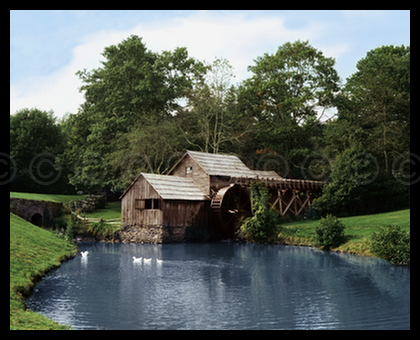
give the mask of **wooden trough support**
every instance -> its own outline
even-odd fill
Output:
[[[312,203],[314,197],[314,193],[319,193],[327,182],[319,182],[307,180],[287,179],[279,177],[261,177],[257,176],[253,178],[247,177],[232,177],[229,182],[235,184],[236,184],[249,188],[251,182],[259,182],[266,186],[273,196],[277,194],[276,200],[272,203],[271,208],[274,208],[282,217],[289,213],[297,216],[308,210]],[[301,193],[304,193],[304,197],[301,197]]]
[[[277,208],[278,203],[278,211],[280,216],[284,216],[289,212],[294,214],[296,216],[300,215],[303,211],[307,211],[312,203],[311,194],[309,190],[306,191],[305,197],[303,203],[300,196],[300,192],[295,190],[287,191],[289,190],[277,190],[278,196],[274,203],[271,206],[271,208]],[[286,194],[287,192],[292,193],[291,197],[288,199]]]

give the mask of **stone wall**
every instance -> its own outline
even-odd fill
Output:
[[[15,214],[30,222],[35,224],[41,227],[50,228],[56,228],[55,218],[61,216],[64,211],[64,207],[62,203],[46,201],[32,200],[27,199],[15,198],[10,197],[10,212]]]
[[[126,243],[172,243],[177,242],[200,241],[207,241],[212,238],[207,226],[167,226],[155,225],[151,226],[133,225],[123,227],[119,234],[121,242]]]
[[[120,231],[120,238],[123,243],[161,243],[182,242],[186,241],[186,237],[187,227],[170,227],[157,225],[151,226],[143,226],[134,225],[130,226],[127,226]]]

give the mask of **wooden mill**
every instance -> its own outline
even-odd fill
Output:
[[[194,234],[194,228],[203,227],[210,229],[214,235],[223,238],[233,237],[240,219],[251,215],[250,188],[251,182],[261,182],[269,189],[273,207],[281,216],[290,215],[298,216],[306,211],[310,206],[315,194],[321,192],[325,183],[305,180],[284,179],[273,171],[254,171],[248,168],[238,157],[231,155],[212,154],[193,151],[187,151],[166,175],[158,175],[141,173],[121,196],[122,202],[122,222],[127,235],[126,242],[170,242],[183,241],[190,233]]]

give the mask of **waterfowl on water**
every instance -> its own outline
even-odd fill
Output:
[[[133,256],[133,258],[132,256],[133,262],[141,262],[142,261],[142,257],[137,258]]]
[[[152,261],[152,258],[148,258],[146,259],[145,257],[144,262],[147,263],[148,263]]]
[[[156,263],[163,263],[163,260],[159,259],[155,260],[158,262]]]
[[[82,251],[81,254],[82,257],[87,257],[87,256],[89,252],[87,251]]]

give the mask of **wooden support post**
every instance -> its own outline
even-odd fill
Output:
[[[301,213],[307,203],[309,207],[311,205],[309,204],[308,204],[310,200],[310,194],[308,190],[306,193],[306,198],[304,202],[301,206],[301,207],[298,212],[298,216]]]
[[[285,215],[291,206],[294,202],[296,198],[296,195],[294,190],[292,190],[293,194],[291,199],[290,200],[283,213],[283,215]],[[292,209],[291,211],[293,212]]]

